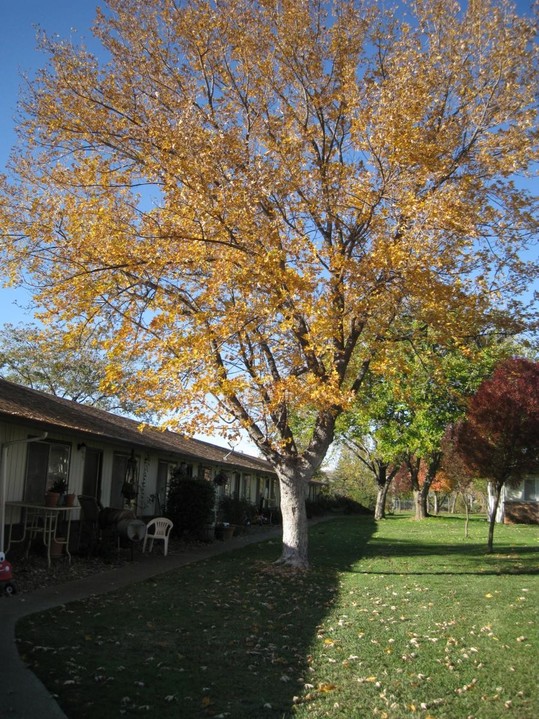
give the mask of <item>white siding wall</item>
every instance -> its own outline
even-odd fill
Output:
[[[47,440],[62,442],[71,446],[68,483],[70,493],[81,494],[83,486],[85,452],[84,448],[78,449],[78,445],[84,442],[87,448],[102,450],[101,483],[101,500],[104,506],[109,506],[111,493],[114,452],[129,454],[128,448],[90,440],[70,433],[55,432],[48,433]],[[0,443],[17,441],[21,443],[11,445],[5,450],[6,501],[19,501],[23,500],[26,471],[27,439],[31,436],[37,436],[40,431],[12,424],[0,422]],[[138,461],[138,473],[139,493],[137,511],[140,515],[153,514],[153,503],[148,498],[156,492],[159,461],[170,461],[171,466],[177,464],[175,460],[139,450],[136,454]],[[259,478],[254,472],[242,472],[231,468],[225,470],[230,478],[222,493],[234,495],[237,483],[240,498],[247,499],[254,504],[258,502],[260,494],[266,487],[266,477]],[[208,467],[205,463],[189,461],[193,477],[202,476],[207,468],[208,478],[212,478],[218,471],[217,467]],[[19,512],[7,509],[5,520],[9,523],[19,521]],[[278,501],[278,484],[276,480],[270,480],[273,485],[269,500],[273,505],[272,496]],[[73,516],[75,520],[79,518],[77,511]]]
[[[6,502],[23,500],[26,471],[27,443],[23,440],[38,433],[15,425],[0,424],[0,440],[2,444],[15,441],[20,442],[7,447],[4,453],[6,460],[5,472],[6,482]],[[60,441],[71,445],[69,473],[69,491],[79,495],[82,491],[85,451],[77,449],[80,439],[74,440],[69,436],[54,432],[50,432],[45,440]],[[157,455],[138,455],[139,483],[145,475],[143,493],[139,498],[139,510],[143,514],[143,507],[149,496],[156,491],[158,459]],[[110,499],[114,450],[126,453],[126,448],[115,448],[109,445],[100,445],[96,442],[87,441],[87,445],[103,450],[101,497],[102,503],[107,506]],[[19,521],[19,510],[6,509],[6,523]],[[78,519],[78,513],[74,513],[73,519]]]

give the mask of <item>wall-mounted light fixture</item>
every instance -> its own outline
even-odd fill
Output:
[[[77,450],[80,451],[85,451],[86,449],[86,443],[82,442],[78,444],[77,445]]]

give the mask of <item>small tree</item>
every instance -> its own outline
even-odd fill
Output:
[[[375,505],[375,519],[378,520],[385,518],[386,502],[387,494],[392,480],[399,468],[399,464],[385,460],[376,444],[370,441],[371,438],[359,439],[354,439],[346,436],[343,440],[347,448],[357,459],[370,474],[375,481],[377,489]]]
[[[494,528],[502,490],[506,483],[518,483],[525,475],[539,466],[539,363],[524,359],[510,359],[500,364],[490,379],[484,381],[470,401],[466,419],[455,426],[454,439],[455,451],[463,460],[468,468],[468,473],[477,475],[488,480],[493,491],[494,502],[490,508],[488,542],[488,551],[492,551]]]
[[[333,497],[344,496],[359,503],[367,508],[374,510],[376,506],[377,494],[377,487],[375,478],[372,473],[358,457],[356,452],[351,451],[345,445],[340,448],[338,462],[334,471],[327,472],[330,478],[330,492]]]
[[[473,478],[469,473],[467,466],[462,457],[456,449],[454,441],[454,427],[448,427],[442,443],[443,458],[442,465],[441,474],[446,481],[448,485],[456,495],[460,494],[462,496],[465,512],[465,521],[464,534],[466,538],[469,536],[468,530],[469,526],[469,517],[471,506],[473,499],[471,493]]]

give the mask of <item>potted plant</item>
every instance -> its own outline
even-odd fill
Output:
[[[67,481],[63,478],[56,478],[51,486],[51,490],[60,494],[64,494],[67,489]]]
[[[46,506],[54,507],[58,505],[62,496],[65,492],[67,488],[67,483],[65,479],[61,478],[57,478],[52,484],[50,488],[48,489],[46,494],[45,501]]]

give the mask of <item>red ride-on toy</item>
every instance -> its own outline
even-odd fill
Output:
[[[2,592],[9,596],[16,593],[16,586],[13,580],[12,567],[10,563],[5,558],[5,554],[0,551],[0,592]]]

